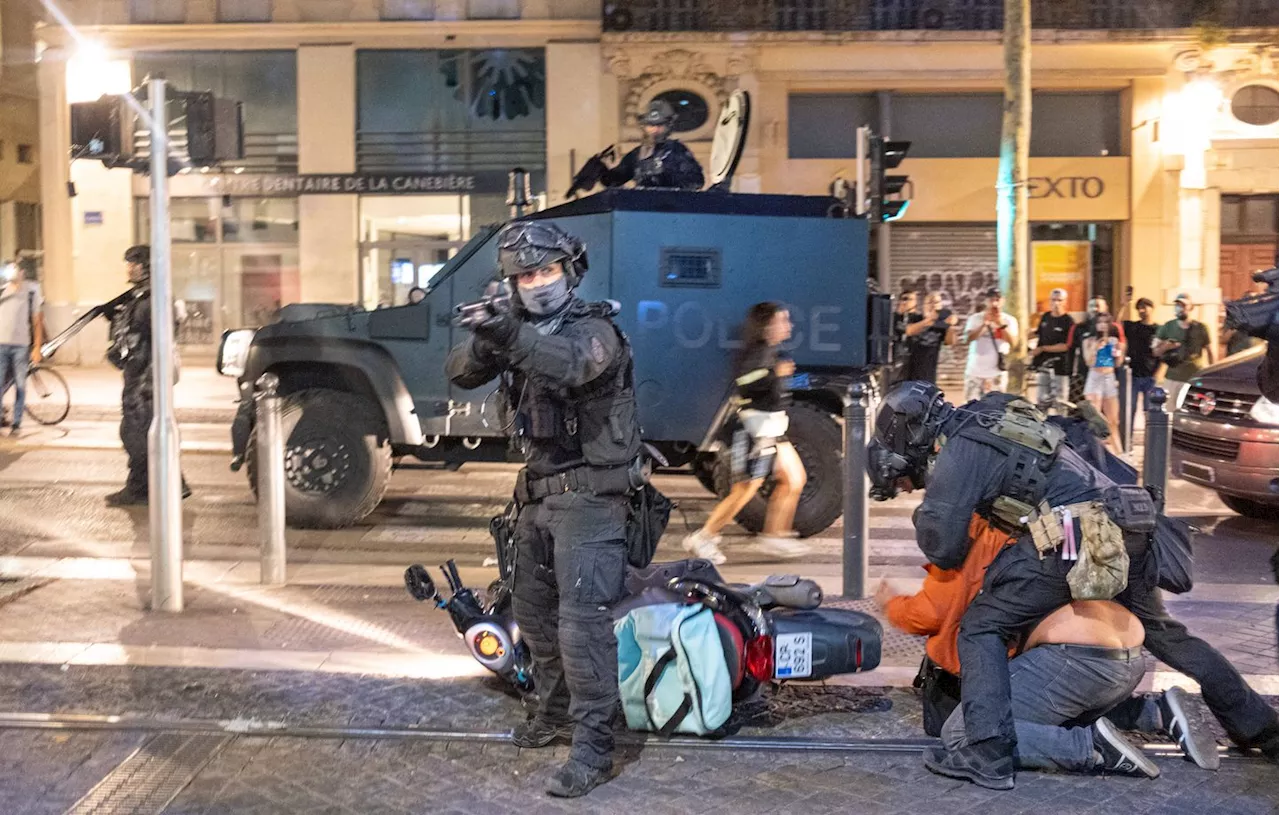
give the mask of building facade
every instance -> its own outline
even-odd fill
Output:
[[[912,202],[904,218],[880,230],[873,263],[885,287],[942,292],[956,311],[967,311],[995,274],[995,188],[1004,74],[998,3],[850,0],[678,3],[667,0],[620,2],[285,0],[201,1],[71,2],[72,19],[105,51],[89,59],[60,26],[40,27],[40,151],[45,156],[67,155],[70,102],[128,90],[148,76],[163,76],[175,90],[211,90],[244,103],[246,159],[215,170],[182,172],[171,180],[175,291],[187,313],[180,338],[188,348],[210,348],[222,330],[263,322],[280,304],[296,301],[399,303],[481,224],[505,218],[509,167],[529,170],[532,192],[543,205],[562,201],[574,169],[609,143],[626,150],[640,138],[634,119],[653,97],[669,100],[679,113],[676,133],[706,163],[720,103],[736,88],[750,90],[753,103],[747,146],[734,183],[738,191],[825,194],[834,178],[854,176],[854,130],[864,124],[913,146],[900,171],[910,175]],[[1030,200],[1033,309],[1061,284],[1081,310],[1088,295],[1115,298],[1127,284],[1170,314],[1174,294],[1187,291],[1202,304],[1201,320],[1216,326],[1218,302],[1243,290],[1250,270],[1271,264],[1276,245],[1278,142],[1275,4],[1226,3],[1215,20],[1194,19],[1179,3],[1035,2]],[[41,167],[46,288],[55,325],[120,291],[122,249],[149,234],[148,178],[86,161],[46,161]]]

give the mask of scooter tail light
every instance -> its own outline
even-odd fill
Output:
[[[863,660],[863,647],[861,638],[858,638],[856,642],[855,651],[855,671],[861,671]]]
[[[773,641],[771,636],[764,635],[753,638],[746,643],[746,672],[758,682],[768,682],[773,679],[775,670]]]

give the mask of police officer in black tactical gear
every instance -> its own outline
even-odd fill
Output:
[[[614,743],[611,723],[619,703],[617,649],[610,607],[622,597],[627,560],[625,543],[629,493],[638,486],[635,465],[642,450],[633,389],[630,347],[611,319],[613,305],[580,301],[573,291],[588,268],[584,245],[551,222],[532,220],[510,224],[498,237],[500,271],[513,292],[509,310],[494,306],[469,339],[452,349],[446,363],[448,376],[461,388],[476,388],[500,375],[512,435],[527,464],[518,477],[514,498],[521,507],[515,529],[514,615],[532,655],[540,701],[536,715],[513,731],[513,743],[526,748],[543,747],[572,732],[571,757],[546,784],[548,794],[577,798],[610,778]]]
[[[694,191],[701,189],[704,183],[703,171],[696,159],[684,144],[670,136],[676,115],[671,105],[664,100],[653,100],[640,120],[644,136],[641,144],[625,155],[616,167],[604,169],[600,174],[600,182],[606,187],[616,187],[632,181],[637,189],[667,188]]]
[[[1171,525],[1141,488],[1117,485],[1062,443],[1061,433],[1018,397],[994,392],[958,409],[944,401],[942,393],[931,383],[910,380],[891,389],[875,421],[878,457],[905,460],[906,479],[926,485],[925,497],[913,516],[919,546],[932,563],[944,569],[959,568],[968,551],[967,524],[973,512],[1020,538],[991,562],[982,589],[962,619],[957,645],[965,678],[962,695],[967,738],[965,746],[953,752],[931,747],[923,756],[928,769],[996,789],[1013,788],[1015,739],[1010,699],[1007,648],[1052,610],[1079,599],[1115,599],[1143,621],[1146,648],[1162,661],[1199,682],[1206,702],[1233,740],[1243,747],[1257,747],[1274,760],[1277,748],[1277,714],[1216,649],[1192,635],[1166,612],[1157,584],[1161,574],[1151,546],[1152,535],[1170,534]],[[1073,575],[1075,566],[1099,557]]]
[[[154,381],[152,374],[152,356],[150,278],[150,246],[134,245],[125,252],[124,259],[128,266],[128,279],[132,286],[131,297],[125,298],[104,314],[110,322],[110,343],[107,354],[108,361],[123,372],[122,412],[120,437],[128,459],[128,476],[124,488],[106,497],[107,505],[122,506],[147,504],[149,490],[148,467],[148,434],[153,416]],[[191,493],[184,480],[182,487],[183,498],[188,497]]]

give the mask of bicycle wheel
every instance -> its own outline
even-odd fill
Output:
[[[69,389],[63,376],[54,369],[36,366],[30,370],[26,385],[25,415],[29,416],[41,425],[54,425],[64,420],[69,413],[70,407]]]

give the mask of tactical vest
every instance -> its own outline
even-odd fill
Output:
[[[977,411],[953,437],[965,438],[998,450],[1005,457],[998,497],[990,504],[978,507],[979,514],[1007,531],[1019,531],[1024,528],[1022,518],[1031,515],[1044,498],[1050,469],[1055,461],[1065,434],[1061,429],[1047,423],[1045,415],[1031,404],[1019,398],[1009,401],[1002,410]]]
[[[508,402],[516,407],[515,428],[517,437],[533,441],[554,442],[589,465],[605,467],[630,464],[640,452],[641,443],[634,392],[632,351],[628,338],[611,320],[614,309],[610,303],[587,303],[584,316],[607,319],[619,339],[620,352],[602,373],[586,385],[556,390],[537,388],[520,376],[512,384]]]

